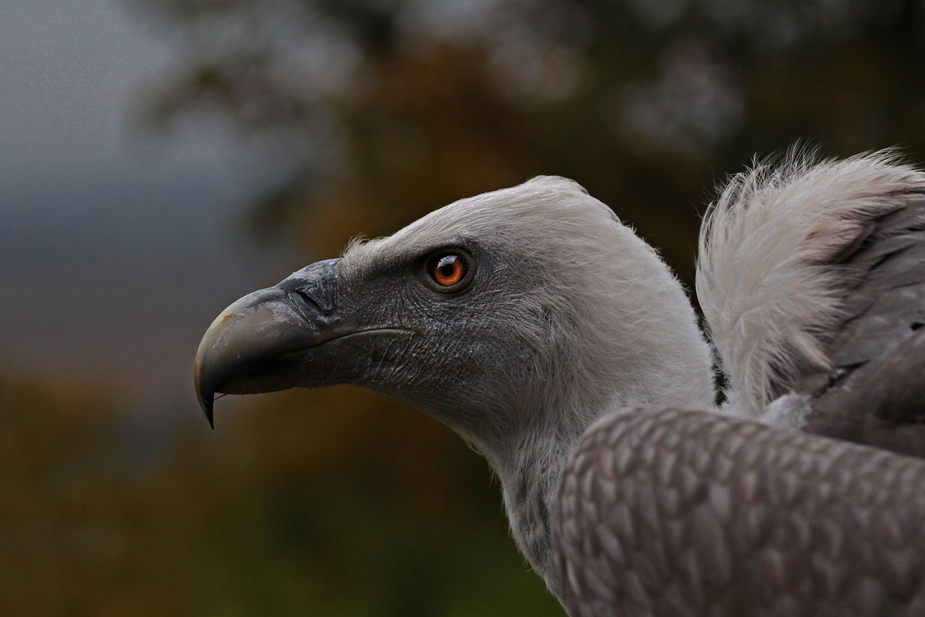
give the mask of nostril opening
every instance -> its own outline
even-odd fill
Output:
[[[912,323],[911,324],[910,326],[911,330],[915,331],[925,326],[925,323],[918,321]]]
[[[319,304],[312,298],[304,292],[296,290],[286,290],[295,305],[304,313],[307,312],[304,316],[314,318],[324,314],[324,313]]]

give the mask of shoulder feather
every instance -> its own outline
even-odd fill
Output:
[[[830,369],[833,364],[826,347],[843,312],[853,272],[836,266],[840,257],[865,241],[874,222],[900,207],[893,195],[912,190],[925,190],[925,174],[899,162],[894,150],[855,156],[842,161],[816,161],[813,155],[794,150],[780,164],[772,160],[755,164],[750,170],[733,176],[708,211],[700,235],[696,289],[710,332],[730,384],[729,409],[741,415],[759,418],[772,400],[788,392],[806,374]]]

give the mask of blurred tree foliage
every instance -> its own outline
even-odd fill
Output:
[[[386,234],[446,202],[548,173],[573,177],[651,240],[689,283],[700,209],[719,179],[749,163],[753,154],[781,151],[800,138],[837,156],[899,144],[913,161],[925,153],[925,6],[906,0],[125,0],[133,14],[174,42],[174,61],[145,88],[144,123],[165,133],[177,122],[220,123],[263,157],[275,183],[255,197],[248,226],[269,243],[288,242],[297,248],[296,266],[336,254],[351,236]],[[506,531],[499,496],[484,462],[436,422],[386,399],[353,389],[284,393],[218,405],[218,429],[213,435],[190,409],[190,424],[155,433],[104,388],[9,378],[0,381],[0,608],[3,615],[556,615],[562,612],[518,554]]]
[[[0,381],[0,607],[3,615],[134,616],[372,615],[395,616],[514,614],[562,614],[511,545],[487,470],[459,440],[433,423],[420,424],[417,414],[356,390],[331,390],[300,397],[288,393],[272,396],[263,409],[225,410],[217,435],[207,432],[200,417],[152,438],[152,423],[128,415],[107,388],[60,380],[53,390],[46,380],[22,377]]]
[[[152,128],[165,129],[182,119],[205,118],[226,123],[246,142],[271,153],[282,180],[257,199],[252,210],[257,232],[270,240],[293,239],[305,258],[335,254],[353,234],[383,235],[449,201],[549,173],[573,177],[659,246],[687,281],[690,277],[698,207],[708,201],[716,181],[748,164],[754,155],[778,152],[800,139],[838,156],[900,144],[911,158],[919,159],[925,139],[925,4],[916,0],[129,0],[136,14],[163,29],[175,40],[176,58],[153,89],[142,117]]]

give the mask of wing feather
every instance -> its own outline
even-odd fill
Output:
[[[703,223],[697,289],[716,345],[731,382],[729,411],[737,415],[798,427],[807,432],[845,439],[925,457],[925,387],[918,386],[925,371],[925,354],[915,340],[925,322],[925,174],[899,162],[891,151],[820,163],[792,154],[782,165],[762,164],[732,180]]]
[[[832,265],[847,271],[839,319],[833,325],[834,337],[824,345],[833,367],[822,374],[808,374],[794,384],[794,392],[808,394],[812,397],[811,410],[802,429],[808,432],[847,439],[917,456],[925,456],[925,338],[925,277],[925,196],[915,189],[889,196],[896,207],[894,211],[873,221],[868,236],[854,250],[843,253]]]
[[[705,412],[644,408],[622,411],[607,417],[583,437],[564,474],[553,529],[553,543],[558,569],[564,576],[563,601],[572,616],[627,615],[771,615],[908,616],[922,614],[925,594],[925,461],[868,447]],[[683,441],[671,440],[671,435],[684,435]],[[622,460],[611,453],[628,453]]]

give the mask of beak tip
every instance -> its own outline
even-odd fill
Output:
[[[194,379],[197,398],[200,405],[211,428],[214,430],[214,418],[213,414],[214,394],[214,390],[208,383],[204,384],[203,379],[204,372],[202,369],[202,354],[200,350],[196,360],[194,374]]]
[[[213,413],[214,393],[207,393],[200,390],[197,392],[200,405],[211,428],[214,430],[214,417]]]

